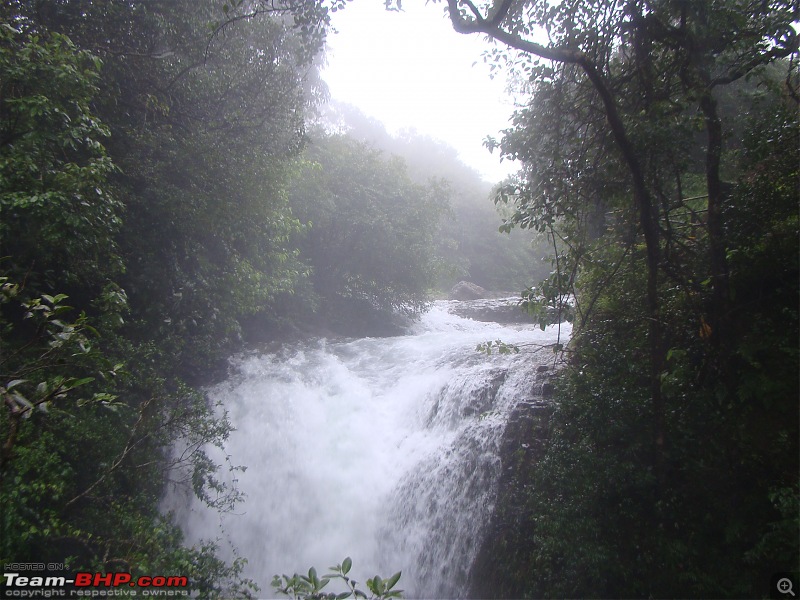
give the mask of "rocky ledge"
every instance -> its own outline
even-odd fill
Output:
[[[495,507],[484,539],[471,569],[468,598],[519,598],[523,592],[508,577],[508,557],[515,555],[517,539],[526,539],[519,530],[531,524],[530,519],[524,519],[520,513],[526,492],[524,482],[532,480],[531,474],[545,455],[549,436],[552,407],[549,398],[554,390],[555,370],[547,366],[540,366],[530,397],[519,403],[513,412],[506,427],[501,443],[501,473]]]

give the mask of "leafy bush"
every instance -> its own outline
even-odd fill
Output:
[[[401,572],[396,573],[388,579],[384,579],[377,575],[366,581],[367,589],[372,593],[371,597],[357,587],[358,582],[352,579],[348,575],[352,566],[352,561],[348,556],[341,563],[329,568],[329,572],[319,578],[314,567],[309,569],[307,576],[295,574],[291,577],[285,575],[281,576],[275,575],[271,584],[275,591],[299,600],[342,600],[346,598],[370,598],[376,600],[383,600],[393,598],[402,598],[402,590],[393,590],[401,576]],[[330,592],[326,593],[322,591],[333,580],[340,580],[344,582],[347,591],[338,593]]]

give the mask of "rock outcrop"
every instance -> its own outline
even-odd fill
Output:
[[[469,576],[469,598],[521,598],[525,590],[520,587],[519,577],[509,577],[509,569],[516,569],[525,564],[526,549],[517,546],[520,539],[530,540],[536,538],[535,519],[523,518],[527,494],[526,483],[533,480],[533,474],[546,454],[551,425],[550,420],[553,410],[550,397],[554,390],[554,382],[558,371],[546,366],[540,366],[529,397],[519,402],[509,419],[500,444],[501,474],[498,486],[498,494],[486,535],[481,544]]]
[[[458,300],[462,301],[469,300],[473,300],[487,297],[488,293],[484,288],[468,281],[459,281],[451,290],[449,296],[450,300]]]

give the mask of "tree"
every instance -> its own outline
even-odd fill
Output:
[[[101,363],[91,350],[86,314],[74,316],[64,302],[67,296],[53,289],[74,292],[85,307],[95,301],[109,301],[109,313],[124,310],[126,300],[110,278],[119,274],[121,263],[115,241],[121,207],[109,190],[106,179],[115,170],[102,145],[109,132],[91,111],[89,104],[97,90],[99,61],[88,52],[78,50],[65,35],[29,36],[5,23],[0,28],[0,105],[2,145],[0,149],[0,253],[2,257],[2,321],[4,328],[2,346],[2,378],[8,430],[3,446],[2,463],[10,459],[22,419],[29,419],[34,410],[46,411],[53,402],[92,380],[92,370]]]
[[[722,218],[725,195],[721,174],[722,130],[717,109],[716,89],[740,79],[758,67],[796,52],[799,38],[791,24],[797,19],[797,6],[791,2],[729,2],[712,9],[711,4],[679,1],[583,2],[558,3],[504,0],[477,5],[465,0],[447,0],[447,10],[454,28],[461,33],[483,33],[521,54],[532,79],[547,78],[550,67],[529,60],[539,58],[579,70],[578,82],[592,94],[591,104],[602,113],[626,175],[628,191],[646,247],[648,280],[646,288],[649,328],[651,400],[654,412],[656,456],[665,443],[663,430],[664,408],[659,379],[664,364],[666,348],[660,323],[659,275],[663,266],[660,204],[675,193],[648,164],[650,132],[639,125],[640,120],[658,123],[674,117],[691,119],[689,107],[696,106],[703,116],[707,139],[705,154],[706,171],[708,254],[712,299],[704,318],[714,342],[725,346],[730,327],[725,320],[728,311],[728,279]],[[527,197],[512,190],[524,212]],[[538,32],[547,33],[547,44],[534,41]],[[498,49],[496,56],[507,59],[507,54]]]
[[[120,170],[112,179],[116,196],[125,206],[125,219],[116,240],[126,267],[118,282],[126,291],[132,311],[127,334],[141,340],[154,336],[162,339],[184,375],[197,378],[224,368],[225,360],[241,341],[241,320],[268,309],[278,296],[291,291],[303,274],[288,240],[298,225],[289,212],[285,193],[292,160],[304,143],[304,116],[309,104],[306,93],[315,68],[308,61],[320,50],[330,8],[325,2],[246,3],[186,2],[116,3],[30,3],[19,0],[9,6],[6,13],[31,32],[52,30],[68,35],[78,47],[90,48],[105,61],[95,108],[111,134],[106,148]]]
[[[384,318],[396,311],[410,315],[420,311],[425,305],[428,293],[435,283],[438,268],[435,247],[440,217],[447,208],[447,193],[442,185],[433,181],[427,186],[415,184],[409,178],[403,161],[395,156],[384,160],[380,152],[344,136],[319,137],[309,149],[303,169],[296,178],[291,197],[293,210],[300,220],[308,224],[308,231],[300,243],[301,256],[313,268],[311,278],[324,314],[335,319],[338,311],[348,319],[354,319],[353,312],[363,311],[358,320],[376,312]]]
[[[214,2],[33,2],[17,0],[2,4],[0,34],[0,238],[3,272],[0,301],[0,388],[5,407],[0,422],[3,443],[0,494],[4,509],[1,553],[5,562],[68,562],[71,568],[129,571],[133,573],[184,572],[200,595],[248,595],[253,587],[241,577],[242,561],[227,565],[217,558],[214,543],[185,548],[178,527],[158,508],[168,480],[178,478],[208,504],[227,510],[238,497],[217,475],[221,468],[207,457],[206,445],[221,445],[231,428],[222,409],[185,383],[185,378],[199,379],[240,343],[240,320],[294,287],[301,274],[288,236],[300,226],[288,210],[286,192],[290,164],[303,145],[303,111],[306,104],[304,66],[324,30],[326,10],[321,3],[287,3],[278,13],[296,12],[296,24],[270,18],[271,9],[245,16]]]
[[[447,10],[455,30],[461,33],[481,33],[527,55],[578,68],[595,94],[628,176],[632,202],[647,249],[648,278],[647,293],[650,327],[651,392],[655,421],[662,421],[664,409],[658,379],[665,357],[659,314],[658,281],[662,253],[657,200],[664,194],[649,176],[633,134],[627,97],[617,94],[615,81],[632,77],[642,80],[645,115],[664,110],[660,103],[671,100],[670,89],[678,85],[685,97],[698,104],[703,114],[708,138],[706,157],[709,248],[714,307],[709,313],[711,336],[720,341],[726,336],[727,269],[725,264],[722,216],[723,189],[720,173],[722,133],[716,108],[715,88],[736,81],[755,68],[796,51],[799,39],[791,23],[797,18],[797,6],[791,2],[777,2],[768,7],[759,2],[731,2],[718,12],[703,3],[671,2],[572,2],[558,3],[500,0],[479,5],[463,0],[447,0]],[[657,426],[655,445],[660,448],[664,444],[662,427]],[[534,41],[536,33],[546,31],[548,43]],[[656,90],[655,72],[668,77]],[[531,73],[535,77],[548,67],[536,66]]]
[[[416,184],[425,185],[432,179],[445,181],[449,191],[450,209],[442,218],[436,253],[445,261],[436,286],[447,292],[458,281],[466,279],[490,290],[520,291],[540,274],[545,275],[550,271],[542,264],[546,251],[542,251],[541,237],[518,229],[508,234],[499,232],[497,224],[498,214],[492,202],[492,186],[481,178],[478,173],[461,162],[453,148],[440,141],[414,131],[403,131],[394,136],[390,135],[381,123],[367,117],[353,106],[331,103],[324,120],[335,128],[388,154],[401,157],[406,163],[409,175]]]
[[[61,291],[81,290],[87,302],[95,298],[109,279],[119,274],[121,265],[115,238],[120,225],[121,204],[113,195],[107,182],[115,167],[103,146],[110,132],[89,107],[97,92],[100,63],[98,58],[76,47],[67,37],[58,34],[30,36],[4,22],[0,29],[0,191],[0,252],[3,270],[16,282],[25,281],[27,289],[35,293],[61,286]]]

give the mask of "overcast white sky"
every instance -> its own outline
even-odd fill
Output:
[[[391,133],[410,127],[441,140],[456,148],[463,161],[494,183],[515,170],[513,163],[506,161],[500,164],[497,152],[490,154],[482,145],[483,139],[507,127],[513,108],[511,101],[504,93],[505,80],[502,76],[492,80],[480,54],[488,45],[477,35],[466,36],[454,32],[444,14],[442,4],[425,4],[425,0],[403,0],[403,12],[386,12],[382,0],[352,0],[346,9],[333,14],[333,27],[339,32],[329,37],[329,63],[323,74],[333,98],[357,106],[366,114],[383,122]]]

